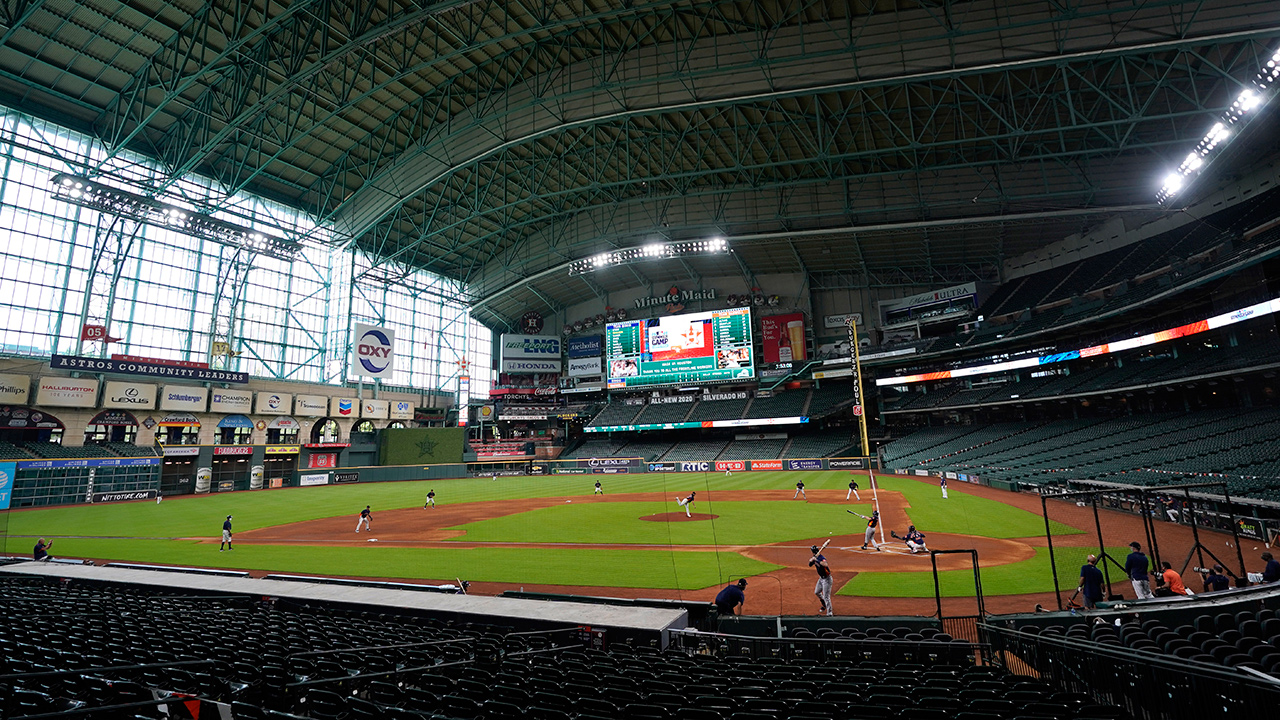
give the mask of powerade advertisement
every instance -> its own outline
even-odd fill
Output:
[[[605,345],[607,386],[610,390],[678,384],[697,384],[755,379],[750,308],[731,308],[722,310],[612,323],[606,326]]]

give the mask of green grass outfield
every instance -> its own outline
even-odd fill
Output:
[[[842,512],[849,507],[865,513],[871,501],[863,476],[863,501],[840,505],[796,502],[699,502],[694,511],[721,515],[715,522],[675,523],[639,521],[640,514],[679,511],[674,498],[694,490],[790,490],[801,476],[809,489],[846,490],[849,472],[809,472],[707,473],[477,478],[361,484],[167,498],[159,505],[152,502],[67,506],[9,513],[7,553],[28,554],[36,536],[57,538],[54,555],[285,572],[413,579],[447,579],[455,577],[512,584],[561,584],[694,590],[745,575],[761,574],[777,568],[733,553],[581,548],[534,549],[510,548],[458,549],[244,545],[229,554],[190,538],[218,538],[225,515],[233,514],[236,532],[336,516],[354,517],[366,503],[379,510],[421,507],[427,489],[435,489],[440,504],[526,498],[589,496],[598,477],[609,493],[661,492],[670,502],[567,504],[464,525],[470,541],[568,543],[755,545],[860,530],[861,521]],[[908,512],[920,530],[1007,538],[1043,535],[1043,520],[1038,515],[953,489],[945,502],[934,484],[903,478],[882,478],[881,488],[902,492],[911,506]],[[840,592],[867,595],[883,592],[872,581],[855,582]],[[910,580],[894,595],[915,596]],[[1001,594],[1000,584],[983,583],[990,594]]]

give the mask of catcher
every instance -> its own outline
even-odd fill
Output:
[[[905,536],[899,536],[896,532],[892,531],[890,533],[893,538],[904,541],[913,554],[920,552],[929,552],[925,542],[925,535],[917,530],[914,525],[910,525]]]

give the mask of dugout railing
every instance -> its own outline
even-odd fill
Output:
[[[1069,638],[1056,634],[1034,634],[979,622],[979,630],[994,662],[1015,674],[1035,676],[1063,690],[1088,694],[1096,701],[1121,707],[1137,720],[1156,720],[1166,718],[1255,717],[1280,707],[1280,681],[1265,675],[1125,647]]]
[[[735,635],[720,633],[711,634],[694,630],[671,630],[668,650],[696,655],[732,658],[772,658],[784,661],[851,662],[855,664],[865,662],[893,664],[906,663],[929,665],[976,665],[986,651],[983,643],[955,639],[937,640],[883,640],[877,639],[785,637],[779,638]]]

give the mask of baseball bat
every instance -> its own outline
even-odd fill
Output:
[[[828,538],[821,546],[819,549],[819,553],[820,553],[827,548],[831,541],[831,538]]]
[[[855,512],[851,510],[847,510],[848,514],[853,514],[864,519],[869,519],[868,516],[863,515],[859,513]]]
[[[1078,588],[1069,599],[1067,603],[1067,607],[1077,606],[1075,602],[1080,593]]]
[[[456,577],[455,578],[456,582],[459,589],[464,595],[465,593],[465,589],[460,578]]]

